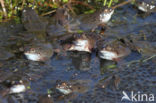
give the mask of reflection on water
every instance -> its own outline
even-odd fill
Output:
[[[72,53],[70,56],[70,57],[72,60],[72,64],[75,68],[76,69],[80,70],[81,71],[86,71],[90,70],[90,64],[91,58],[91,54],[87,53],[79,52],[81,53]]]

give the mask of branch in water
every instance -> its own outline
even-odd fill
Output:
[[[114,6],[114,7],[111,8],[114,9],[115,9],[122,6],[127,4],[131,2],[133,0],[129,0],[127,1],[126,1]]]

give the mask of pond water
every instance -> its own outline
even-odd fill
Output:
[[[143,49],[143,53],[139,53],[135,51],[128,56],[122,60],[117,64],[112,61],[103,60],[98,57],[97,53],[94,52],[90,54],[83,52],[68,52],[65,54],[60,55],[54,54],[51,59],[44,63],[27,60],[23,54],[22,49],[20,53],[18,50],[23,44],[20,41],[21,39],[19,34],[23,32],[23,24],[15,24],[14,22],[6,23],[2,23],[0,26],[0,46],[7,49],[2,55],[8,55],[3,58],[0,55],[0,103],[132,103],[128,100],[121,101],[123,95],[123,91],[130,96],[132,91],[137,95],[136,98],[138,100],[140,94],[147,94],[148,96],[151,94],[156,95],[156,59],[154,55],[156,55],[156,28],[156,13],[153,13],[146,16],[146,14],[139,14],[138,10],[131,5],[126,5],[121,8],[116,10],[112,17],[104,34],[111,36],[119,36],[120,38],[126,36],[132,36],[132,38],[146,42],[149,45],[138,43]],[[65,95],[59,92],[56,88],[57,83],[61,81],[64,82],[68,82],[73,84],[78,82],[80,85],[79,89],[69,95]],[[8,84],[13,81],[18,81],[21,80],[26,81],[27,90],[25,92],[17,94],[8,94],[7,90],[9,88]],[[145,103],[146,101],[140,102]],[[50,95],[50,97],[47,96]]]

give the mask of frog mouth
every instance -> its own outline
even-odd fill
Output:
[[[80,51],[91,52],[89,49],[89,41],[88,40],[84,40],[80,39],[78,40],[73,42],[73,45],[68,49],[71,50],[76,51]]]
[[[138,9],[144,12],[148,12],[148,10],[151,10],[155,8],[155,5],[151,5],[147,3],[143,2],[141,2],[138,7]]]
[[[26,91],[26,89],[25,85],[21,84],[17,84],[19,85],[15,85],[10,88],[10,92],[11,94],[14,93],[20,93]]]
[[[70,87],[66,86],[62,86],[58,84],[56,87],[56,89],[57,89],[62,93],[66,95],[71,93],[73,91],[70,89],[71,85]]]
[[[117,54],[118,53],[113,52],[113,51],[101,50],[99,53],[100,58],[108,60],[112,60],[119,57]]]
[[[66,94],[66,95],[71,93],[72,91],[69,89],[61,88],[57,88],[61,93]]]
[[[41,59],[41,55],[40,55],[36,53],[32,53],[26,52],[24,53],[27,59],[34,61],[40,61]]]

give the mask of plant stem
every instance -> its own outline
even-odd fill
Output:
[[[25,2],[27,1],[23,0],[22,3],[21,9],[23,10]]]
[[[114,0],[110,0],[109,5],[108,3],[108,8],[110,8],[113,1]]]
[[[4,2],[5,1],[1,0],[0,1],[4,15],[5,18],[7,18],[7,14],[6,9],[4,3]]]
[[[107,0],[104,0],[104,6],[106,6]]]
[[[41,14],[41,16],[45,16],[53,13],[57,11],[56,10],[52,10],[52,11],[47,12],[43,14]]]

